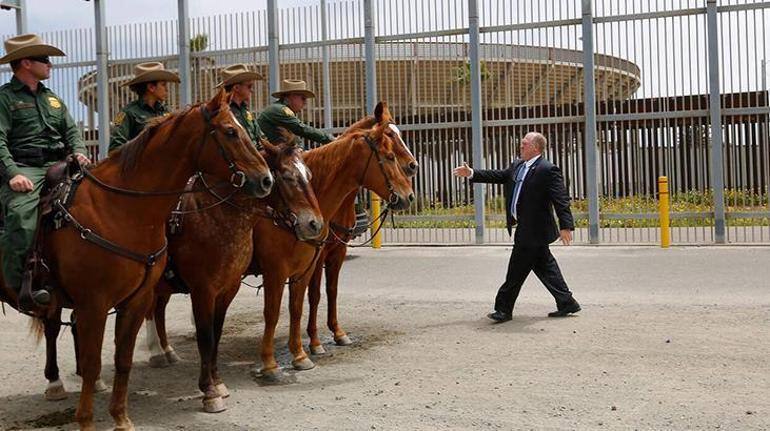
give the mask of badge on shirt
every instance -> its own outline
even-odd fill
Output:
[[[252,111],[247,111],[245,117],[247,122],[251,123],[253,120],[253,116],[251,112]]]
[[[295,116],[295,114],[288,106],[284,106],[283,111],[286,114],[290,116]]]
[[[55,109],[57,109],[61,108],[61,104],[59,100],[56,97],[50,96],[49,95],[48,100],[49,106]]]
[[[125,112],[121,111],[115,116],[114,123],[116,126],[120,126],[124,120],[126,115]]]

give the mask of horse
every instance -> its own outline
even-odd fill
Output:
[[[304,158],[313,173],[311,182],[321,205],[324,220],[339,211],[346,196],[354,197],[360,185],[364,185],[390,201],[394,208],[403,209],[411,203],[413,195],[409,178],[400,169],[396,160],[407,159],[402,154],[406,148],[399,145],[391,127],[392,119],[386,104],[382,102],[377,105],[374,117],[365,117],[351,126],[337,140],[320,148],[306,152]],[[284,283],[290,277],[291,306],[291,328],[290,349],[293,355],[292,365],[298,370],[311,369],[314,365],[301,348],[300,322],[304,292],[322,244],[303,241],[265,219],[258,219],[254,229],[254,255],[251,270],[254,274],[262,273],[265,290],[265,330],[262,349],[262,375],[268,379],[278,379],[281,375],[273,354],[273,339],[279,315]],[[174,350],[168,343],[163,319],[166,300],[158,302],[155,314],[156,328],[148,327],[148,339],[153,338],[149,331],[158,329],[160,344],[155,350],[160,356]],[[406,163],[413,171],[418,168],[411,155]],[[328,231],[328,225],[324,224],[324,236]],[[377,166],[371,161],[377,157]]]
[[[388,132],[392,119],[386,103],[380,101],[375,110],[375,125],[370,129],[362,129],[360,125],[371,121],[367,118],[361,120],[333,142],[306,152],[304,156],[305,162],[313,173],[312,184],[320,203],[323,216],[327,222],[324,227],[328,231],[328,220],[339,211],[345,198],[362,186],[375,192],[395,209],[406,209],[414,199],[411,181],[400,168],[394,153],[395,142]],[[261,353],[262,366],[259,372],[263,378],[270,380],[279,379],[282,373],[274,357],[274,338],[285,281],[289,280],[290,308],[290,326],[289,349],[293,357],[292,366],[299,371],[315,367],[302,347],[301,334],[301,320],[304,297],[306,289],[321,250],[320,246],[297,240],[281,229],[277,229],[266,221],[260,219],[254,229],[254,254],[252,269],[255,274],[262,273],[264,288],[264,330]]]
[[[337,241],[330,241],[323,249],[315,265],[308,289],[309,314],[307,328],[307,333],[310,340],[309,347],[311,354],[317,355],[325,354],[325,350],[320,340],[317,327],[317,317],[321,294],[321,279],[325,272],[326,279],[327,309],[327,326],[332,333],[336,344],[342,346],[349,346],[352,342],[339,323],[337,313],[337,298],[339,274],[347,253],[348,243],[351,239],[352,227],[355,223],[355,213],[354,202],[358,191],[355,191],[346,197],[338,212],[333,216],[330,222],[331,236]],[[397,144],[393,148],[402,170],[410,178],[415,176],[419,166],[415,158],[404,142],[401,132],[395,124],[391,124],[386,132]],[[373,218],[381,215],[373,214]]]
[[[283,139],[284,144],[276,147],[264,141],[265,158],[273,171],[276,185],[266,201],[245,199],[186,215],[180,232],[169,238],[169,255],[175,272],[189,289],[196,329],[196,337],[200,359],[200,371],[198,386],[204,395],[203,402],[204,411],[212,413],[225,410],[223,398],[230,395],[217,370],[217,353],[227,309],[240,288],[242,275],[247,272],[251,260],[253,247],[252,228],[261,219],[304,241],[318,240],[322,232],[323,221],[318,202],[310,184],[310,173],[302,159],[302,149],[294,144],[294,136],[285,132]],[[155,308],[154,319],[159,326],[147,325],[148,339],[160,328],[165,336],[164,309],[172,291],[161,282],[157,292],[158,301]],[[215,205],[218,197],[210,195],[187,196],[181,206],[186,212]]]
[[[147,310],[152,303],[153,289],[166,264],[166,221],[187,180],[197,172],[204,172],[255,197],[267,196],[274,181],[267,165],[231,112],[227,95],[222,89],[211,100],[151,121],[140,135],[89,170],[84,171],[84,176],[68,208],[59,206],[67,224],[44,235],[42,248],[51,276],[59,288],[54,293],[52,304],[35,312],[45,319],[60,314],[61,306],[70,306],[77,317],[77,357],[83,380],[81,394],[75,416],[81,430],[94,431],[93,394],[101,368],[101,350],[108,311],[114,307],[117,313],[115,335],[115,373],[109,410],[117,430],[134,430],[127,412],[127,388],[136,336]],[[16,293],[1,282],[2,301],[16,304]]]

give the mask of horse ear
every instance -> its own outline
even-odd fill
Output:
[[[381,100],[377,105],[375,109],[375,118],[378,124],[382,124],[382,123],[391,121],[392,117],[388,107],[387,103]]]
[[[264,139],[261,139],[261,144],[263,148],[269,155],[274,156],[278,153],[278,147],[275,145],[271,143],[266,139],[262,138]]]
[[[218,111],[222,107],[223,103],[226,103],[226,93],[222,87],[218,91],[206,105],[209,112],[213,113]]]
[[[295,142],[296,135],[287,129],[282,127],[278,127],[278,131],[281,137],[281,142],[288,144],[294,144]]]

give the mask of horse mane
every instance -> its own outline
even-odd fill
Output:
[[[137,136],[127,143],[112,152],[108,159],[116,160],[121,170],[121,175],[126,176],[135,169],[141,156],[152,138],[161,126],[167,123],[172,123],[172,133],[179,125],[184,117],[195,108],[200,105],[191,105],[180,111],[177,111],[168,115],[155,117],[149,120],[142,131]]]
[[[374,116],[367,115],[346,128],[339,137],[345,136],[351,133],[365,129],[369,129],[373,127],[373,126],[377,124],[376,120]]]

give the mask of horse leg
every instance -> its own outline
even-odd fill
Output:
[[[127,411],[128,385],[136,340],[144,318],[152,302],[153,290],[146,288],[135,293],[118,311],[115,326],[115,355],[114,359],[115,373],[113,383],[113,390],[109,410],[115,424],[115,430],[125,431],[134,429],[133,425],[128,416]]]
[[[297,370],[308,370],[314,368],[315,364],[310,360],[302,345],[301,332],[301,322],[305,293],[310,275],[306,275],[303,279],[291,282],[289,287],[290,299],[290,326],[289,349],[293,356],[292,365]]]
[[[218,349],[220,342],[225,318],[227,310],[232,301],[235,297],[238,291],[238,284],[235,287],[221,294],[217,300],[214,318],[214,336],[215,338],[213,352],[212,369],[212,378],[218,393],[222,398],[226,398],[230,395],[228,390],[218,373]]]
[[[73,337],[74,343],[74,347],[76,363],[76,375],[81,381],[82,386],[82,377],[80,361],[78,355],[79,348],[78,347],[78,340],[77,333],[76,316],[74,311],[72,311],[70,319],[72,323],[70,327],[71,333]],[[101,392],[107,391],[109,388],[103,381],[100,376],[98,376],[94,386],[94,391],[98,393]]]
[[[278,322],[283,291],[283,286],[286,276],[282,274],[276,274],[277,271],[270,271],[263,274],[264,292],[264,330],[261,353],[262,367],[260,370],[262,376],[270,380],[276,380],[280,378],[282,372],[277,363],[274,356],[274,342],[275,330]]]
[[[316,263],[313,273],[308,286],[309,314],[307,326],[307,333],[310,339],[309,348],[311,354],[318,355],[326,353],[318,335],[317,320],[318,308],[320,301],[320,287],[324,264],[321,258]]]
[[[161,368],[179,361],[179,358],[172,347],[168,345],[165,323],[165,311],[171,294],[170,290],[162,289],[161,286],[164,282],[160,282],[156,289],[156,293],[154,297],[154,303],[148,315],[145,328],[146,332],[146,342],[150,353],[149,366],[155,368]]]
[[[45,391],[45,399],[49,401],[55,401],[62,400],[67,398],[67,393],[60,378],[57,357],[57,339],[60,332],[61,324],[61,315],[62,311],[59,307],[51,318],[43,319],[42,321],[46,343],[46,362],[44,374],[49,383]]]
[[[96,307],[79,308],[77,324],[78,328],[77,332],[78,348],[77,354],[82,378],[82,387],[76,414],[76,418],[82,431],[96,431],[93,419],[93,402],[94,386],[101,369],[101,353],[107,315],[107,310]]]
[[[334,339],[337,345],[344,346],[352,344],[352,342],[346,333],[341,327],[338,321],[337,312],[337,299],[339,275],[347,252],[347,247],[343,246],[339,246],[331,253],[326,262],[326,282],[327,304],[327,326],[333,333]]]
[[[214,316],[215,308],[214,299],[209,292],[196,293],[194,289],[191,297],[192,301],[196,330],[196,338],[200,359],[200,371],[198,383],[198,387],[204,395],[203,401],[204,411],[208,413],[218,413],[226,409],[222,398],[217,390],[212,377],[212,368],[214,349],[215,336],[214,331]]]

